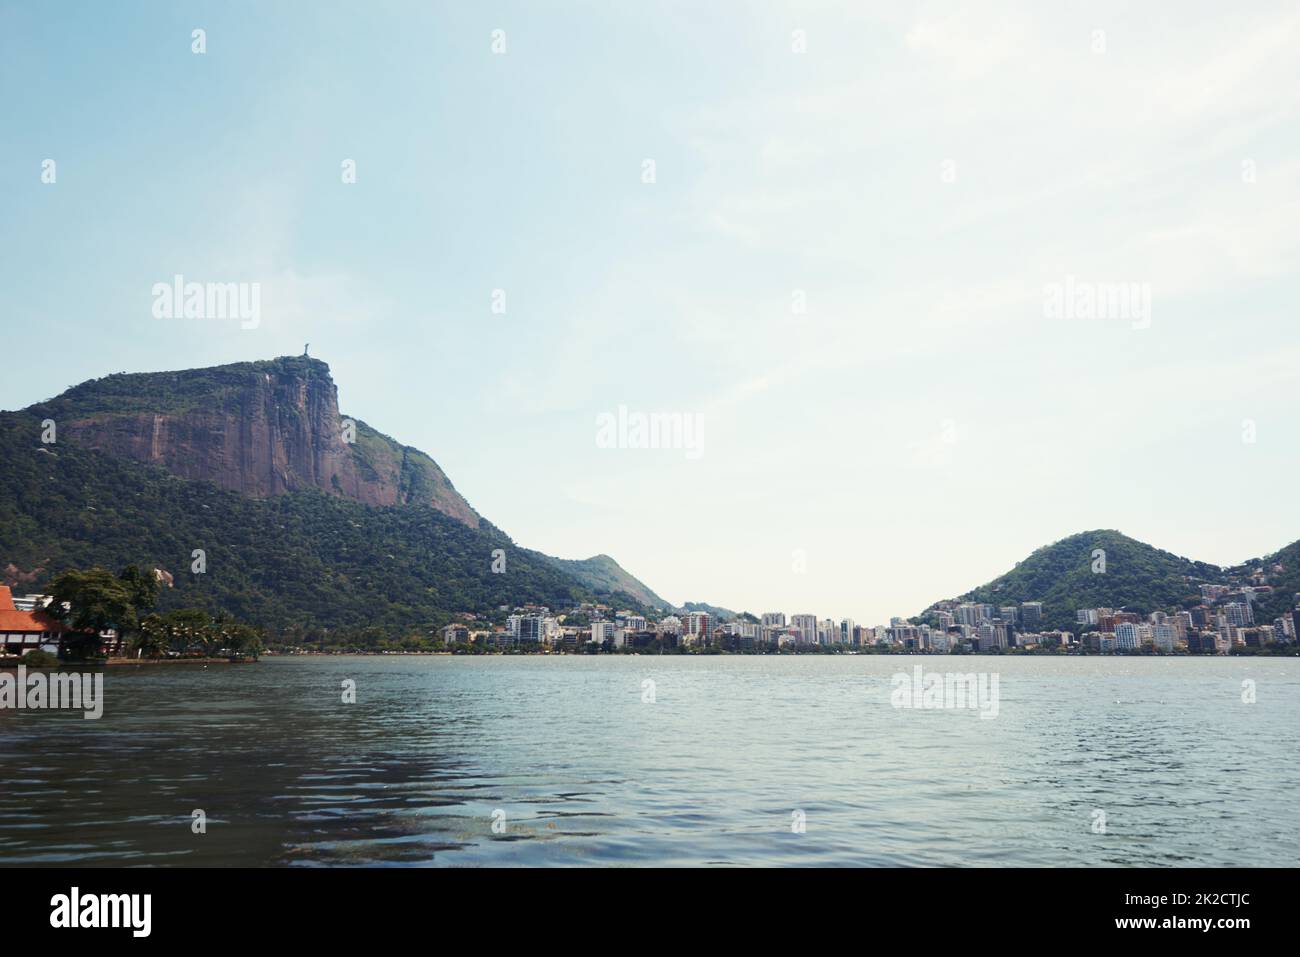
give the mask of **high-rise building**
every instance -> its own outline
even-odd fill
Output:
[[[763,614],[761,620],[761,624],[766,627],[784,628],[787,624],[785,612],[769,612]]]
[[[646,630],[647,624],[646,617],[629,612],[620,612],[617,617],[624,629],[629,631],[638,632]]]
[[[1140,648],[1139,625],[1133,622],[1120,622],[1115,625],[1115,640],[1117,648],[1123,650],[1136,650]]]
[[[1240,603],[1236,602],[1226,603],[1222,609],[1224,615],[1229,625],[1237,627],[1245,627],[1254,624],[1253,612],[1250,601]]]
[[[797,614],[792,616],[790,624],[798,633],[800,644],[817,644],[817,637],[818,625],[816,616],[811,614]]]
[[[829,645],[838,642],[839,630],[834,620],[828,618],[820,621],[818,625],[818,642],[823,645]]]
[[[712,615],[706,612],[689,612],[682,622],[682,635],[686,637],[707,643],[713,640],[714,634],[714,620]]]
[[[1034,630],[1042,623],[1042,612],[1043,606],[1041,602],[1022,602],[1020,606],[1020,624],[1027,630]]]
[[[855,622],[851,619],[846,618],[841,621],[839,627],[839,642],[846,645],[852,645],[857,643],[855,633],[856,629]]]

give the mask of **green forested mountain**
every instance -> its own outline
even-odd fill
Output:
[[[1121,608],[1144,613],[1163,608],[1172,608],[1196,603],[1200,582],[1227,583],[1229,573],[1217,566],[1184,558],[1155,548],[1112,530],[1094,530],[1074,535],[1038,549],[1007,573],[959,597],[963,600],[1003,605],[1031,601],[1043,602],[1046,625],[1051,628],[1069,628],[1075,624],[1075,609],[1097,607]],[[1104,551],[1105,573],[1094,572],[1095,551]]]
[[[0,413],[0,576],[19,591],[38,590],[65,568],[137,564],[170,572],[175,586],[163,589],[161,608],[196,607],[265,626],[274,634],[368,633],[372,638],[426,634],[462,610],[501,617],[500,606],[535,603],[561,609],[579,601],[600,601],[642,611],[665,602],[606,555],[583,561],[564,561],[518,546],[472,510],[430,458],[358,422],[353,441],[341,437],[335,390],[324,363],[299,357],[174,373],[120,374],[89,382],[21,412]],[[492,571],[495,550],[505,550],[505,572]],[[57,427],[57,441],[41,441],[47,419]],[[193,572],[194,550],[203,550],[205,569]]]
[[[683,604],[679,610],[681,613],[705,612],[711,615],[715,619],[720,621],[733,619],[737,617],[737,613],[729,609],[702,602],[692,602],[688,601]]]
[[[57,425],[59,441],[102,450],[120,458],[161,465],[182,478],[205,479],[254,498],[313,488],[374,505],[428,504],[468,525],[477,527],[480,518],[431,457],[341,413],[328,365],[320,360],[299,356],[172,372],[115,374],[86,382],[25,410]]]
[[[544,556],[553,566],[575,578],[586,587],[600,593],[624,593],[639,601],[642,605],[653,608],[670,609],[671,605],[624,569],[610,556],[602,554],[583,560],[570,560]]]
[[[1272,591],[1259,600],[1256,609],[1256,620],[1266,623],[1300,605],[1300,557],[1300,541],[1296,541],[1276,552],[1262,558],[1252,560],[1227,570],[1234,580],[1246,582],[1264,579]]]
[[[575,562],[521,548],[473,510],[430,457],[340,413],[328,366],[314,358],[284,358],[172,373],[119,374],[85,383],[21,412],[0,413],[0,578],[20,591],[41,589],[63,569],[100,565],[115,569],[131,564],[166,569],[175,586],[163,590],[162,609],[192,606],[265,626],[274,634],[344,632],[398,637],[427,633],[461,610],[501,617],[500,606],[536,603],[558,608],[589,599],[649,613],[671,606],[606,554]],[[1039,549],[1010,571],[960,598],[997,604],[1042,601],[1047,627],[1071,627],[1078,607],[1116,607],[1142,612],[1195,603],[1200,582],[1271,585],[1257,600],[1257,617],[1264,622],[1292,607],[1300,585],[1300,542],[1229,570],[1179,557],[1108,529],[1077,534]],[[734,613],[699,602],[685,606],[730,618]],[[493,573],[493,552],[506,552],[505,573]],[[206,570],[191,572],[195,549],[204,551]],[[42,442],[46,420],[57,425],[57,441]],[[1094,573],[1095,551],[1105,551],[1105,573]]]

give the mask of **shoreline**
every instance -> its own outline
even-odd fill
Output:
[[[124,666],[135,665],[140,666],[161,665],[196,664],[256,664],[258,659],[251,658],[241,659],[232,659],[223,657],[213,658],[208,657],[198,658],[144,658],[110,657],[99,663],[105,666]]]
[[[856,657],[929,657],[951,659],[974,658],[987,659],[1010,658],[1110,658],[1118,659],[1139,658],[1169,659],[1232,658],[1287,658],[1300,657],[1299,649],[1291,654],[1261,653],[1215,654],[1194,654],[1183,652],[1156,654],[1111,654],[1070,652],[1056,653],[1028,652],[973,652],[959,653],[926,651],[816,652],[722,652],[718,653],[676,652],[665,654],[654,652],[615,652],[585,653],[581,652],[495,651],[460,652],[436,651],[345,651],[338,652],[300,651],[289,653],[263,652],[262,658],[335,657],[564,657],[593,658],[616,657],[671,657],[694,658],[733,657],[788,657],[811,658]]]
[[[225,658],[138,659],[128,658],[117,658],[82,660],[61,660],[49,665],[31,665],[22,657],[0,659],[0,670],[12,670],[24,665],[30,670],[53,670],[88,667],[94,668],[101,667],[144,666],[160,665],[209,664],[257,664],[255,659],[232,660]]]

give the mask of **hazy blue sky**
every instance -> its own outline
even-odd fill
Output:
[[[1193,558],[1229,564],[1300,538],[1300,57],[1300,11],[1295,4],[987,4],[657,3],[0,3],[0,271],[5,362],[0,407],[15,409],[107,372],[182,368],[310,351],[331,364],[344,411],[432,454],[474,506],[523,544],[571,558],[609,552],[667,598],[880,622],[991,579],[1039,545],[1087,528],[1110,527]],[[154,319],[150,287],[178,273],[197,281],[262,283],[262,322]],[[633,411],[699,414],[704,452],[598,448],[596,417],[624,405]],[[1044,288],[1064,280],[1149,283],[1151,323],[1046,316]],[[207,53],[191,53],[192,29],[207,30]],[[57,183],[41,183],[41,162],[57,161]],[[492,290],[506,290],[506,314],[490,311]],[[357,183],[341,182],[343,160],[357,161]],[[506,54],[492,53],[492,30],[505,30]],[[656,161],[656,183],[642,183],[643,160]]]

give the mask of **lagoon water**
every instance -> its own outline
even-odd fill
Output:
[[[256,665],[117,667],[106,670],[104,717],[92,722],[68,712],[0,712],[0,864],[128,866],[517,865],[911,865],[1295,866],[1300,858],[1294,799],[1300,784],[1300,659],[847,656],[685,657],[365,657],[267,658]],[[994,672],[998,675],[999,714],[986,720],[973,710],[913,710],[891,707],[891,676],[918,666],[930,671]],[[344,679],[356,681],[356,703],[342,703]],[[206,814],[206,834],[192,832],[195,809]],[[1244,681],[1254,682],[1255,702],[1242,701]]]

